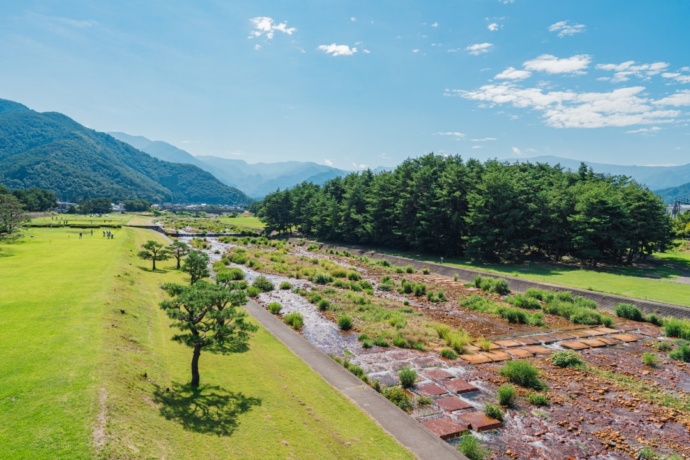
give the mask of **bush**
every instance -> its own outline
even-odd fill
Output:
[[[500,407],[496,405],[490,403],[486,403],[484,407],[484,413],[489,417],[496,420],[503,421],[504,417],[504,414]]]
[[[417,296],[424,296],[426,293],[426,285],[422,283],[421,283],[414,285],[414,295]]]
[[[333,281],[333,277],[328,274],[324,273],[319,273],[314,276],[313,283],[324,285],[332,282]]]
[[[269,279],[262,275],[256,278],[252,284],[252,287],[258,289],[262,292],[271,292],[274,288],[273,284]]]
[[[247,290],[247,295],[252,298],[256,298],[262,292],[257,288],[253,287],[249,287]]]
[[[643,315],[640,309],[634,305],[623,303],[618,303],[615,308],[615,312],[617,316],[635,321],[644,321]]]
[[[391,265],[389,261],[384,259],[380,259],[382,260],[378,260],[377,263],[378,264],[384,267],[390,267]]]
[[[690,346],[686,345],[682,345],[682,346],[675,350],[670,353],[669,357],[677,361],[690,362]]]
[[[393,290],[393,285],[391,284],[379,284],[377,288],[379,291],[383,291],[388,292]]]
[[[402,367],[398,372],[401,384],[403,388],[411,388],[415,382],[417,377],[417,373],[412,369],[408,367]]]
[[[489,453],[488,449],[484,448],[481,443],[474,435],[468,433],[463,435],[458,445],[458,450],[470,460],[484,460],[488,457]]]
[[[516,309],[502,307],[498,311],[499,315],[510,323],[523,324],[528,324],[528,315],[524,311]]]
[[[540,309],[541,305],[539,301],[535,298],[531,297],[521,294],[517,294],[506,298],[507,302],[517,307],[528,309]]]
[[[273,302],[268,305],[268,309],[270,312],[271,313],[275,315],[279,314],[282,308],[281,304],[277,302]]]
[[[382,388],[382,394],[388,399],[403,410],[409,413],[413,408],[412,397],[404,390],[400,387],[393,387],[389,388]]]
[[[405,272],[409,274],[411,274],[415,272],[415,270],[411,265],[407,265],[405,268]]]
[[[288,325],[292,327],[297,330],[300,330],[303,326],[303,316],[297,312],[293,312],[288,314],[283,317],[283,321]]]
[[[516,397],[515,388],[513,385],[505,384],[500,386],[497,390],[498,401],[501,406],[510,407],[514,404]]]
[[[690,340],[690,321],[672,318],[667,318],[664,322],[664,326],[665,334],[669,337],[676,337],[681,338],[686,340]]]
[[[378,336],[373,340],[373,344],[380,347],[389,347],[389,345],[388,341],[384,338],[380,336]]]
[[[330,271],[331,276],[332,276],[336,278],[346,278],[347,276],[347,271],[344,269],[340,268],[336,268]]]
[[[322,299],[318,301],[318,309],[321,311],[325,311],[329,309],[331,305],[329,301],[325,299]]]
[[[669,351],[673,348],[672,344],[666,341],[661,341],[656,344],[657,351],[658,350],[663,352],[667,352]]]
[[[551,355],[551,362],[555,365],[562,368],[569,367],[577,367],[582,366],[584,362],[578,353],[574,351],[570,350],[565,350],[563,351],[557,351]]]
[[[338,325],[341,330],[346,331],[351,329],[353,324],[352,319],[348,316],[343,316],[338,319]]]
[[[529,317],[528,323],[531,325],[538,326],[545,326],[544,316],[542,313],[538,312],[533,314]]]
[[[661,326],[663,325],[663,321],[661,317],[660,317],[655,314],[650,314],[646,317],[646,321],[651,323],[652,324],[657,326]]]
[[[550,403],[546,395],[539,393],[530,393],[527,395],[527,399],[530,404],[537,406],[548,406],[551,404]]]
[[[452,349],[447,348],[441,350],[440,355],[442,357],[451,360],[456,360],[458,356],[456,352]]]
[[[284,290],[288,290],[292,288],[292,286],[289,282],[285,281],[284,281],[280,283],[279,288],[279,289]]]
[[[536,390],[541,390],[545,388],[545,384],[538,379],[538,369],[530,363],[526,361],[508,361],[500,370],[500,374],[505,377],[511,382],[526,388],[532,388]]]
[[[642,354],[642,361],[645,366],[652,367],[656,367],[659,361],[657,355],[647,352]]]
[[[541,290],[536,288],[529,288],[525,291],[524,295],[528,297],[533,298],[537,300],[542,301],[546,300],[546,291]]]
[[[604,321],[604,316],[598,312],[585,307],[577,307],[571,314],[569,318],[572,322],[576,324],[593,325],[602,324]]]
[[[358,272],[354,271],[351,271],[347,273],[347,279],[351,281],[359,281],[361,280],[361,276]]]
[[[404,273],[404,269],[401,267],[395,267],[395,273],[401,274]]]
[[[422,271],[423,274],[426,275],[430,274],[430,270],[427,268],[423,268]]]
[[[492,291],[500,295],[506,295],[510,293],[510,289],[509,288],[506,280],[502,279],[497,279],[494,284]]]

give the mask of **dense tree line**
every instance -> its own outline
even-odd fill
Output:
[[[542,164],[465,161],[459,156],[428,155],[407,160],[393,171],[376,174],[366,171],[331,180],[320,186],[305,182],[291,189],[273,192],[253,207],[270,230],[281,232],[297,231],[305,235],[334,241],[422,251],[448,256],[464,255],[483,260],[519,260],[527,257],[542,256],[555,260],[570,256],[592,264],[602,261],[626,263],[668,247],[672,240],[671,222],[661,199],[647,188],[625,177],[596,174],[584,165],[576,172],[565,171],[561,167]]]
[[[149,211],[151,207],[151,203],[146,200],[125,200],[123,203],[125,212],[142,212]]]
[[[42,212],[53,209],[57,206],[57,199],[54,193],[50,192],[50,191],[37,188],[23,189],[18,189],[10,192],[8,188],[1,184],[0,185],[0,194],[12,194],[21,204],[24,211],[31,212]]]

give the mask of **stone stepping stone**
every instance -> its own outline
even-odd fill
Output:
[[[607,345],[605,342],[598,339],[584,339],[580,341],[593,348],[603,347]]]
[[[511,359],[509,355],[501,351],[496,351],[492,352],[486,352],[480,353],[491,359],[492,362],[497,362],[506,361]]]
[[[567,334],[569,334],[578,338],[588,338],[592,336],[593,335],[589,332],[591,331],[583,330],[580,330],[576,331],[571,331]]]
[[[639,333],[649,337],[658,337],[660,332],[659,329],[651,327],[644,327],[644,326],[639,328]]]
[[[416,365],[421,368],[426,368],[435,367],[439,364],[437,360],[433,357],[420,357],[414,359],[410,361],[411,363]]]
[[[542,346],[528,346],[523,348],[523,349],[535,354],[536,355],[549,355],[553,353],[553,350],[550,349]]]
[[[522,345],[522,343],[514,340],[496,340],[498,341],[494,341],[494,344],[502,348],[518,347]]]
[[[524,345],[541,345],[539,344],[543,343],[535,338],[529,337],[519,337],[514,340]]]
[[[621,332],[620,330],[603,327],[602,327],[595,329],[606,334],[613,334]]]
[[[597,337],[596,341],[597,340],[603,342],[608,346],[619,344],[620,342],[609,337]]]
[[[481,354],[476,354],[472,355],[468,354],[464,354],[459,357],[471,364],[480,364],[493,362],[494,361],[490,358]]]
[[[541,335],[537,336],[533,336],[532,338],[539,341],[539,343],[547,344],[555,342],[562,339],[560,339],[551,335]]]
[[[590,329],[585,332],[588,332],[592,337],[596,337],[609,334],[610,333],[606,331],[601,329]]]
[[[465,348],[467,352],[474,353],[478,352],[482,349],[480,347],[473,345],[466,345]]]
[[[427,369],[422,372],[428,378],[434,380],[441,380],[453,378],[454,376],[445,370],[440,368],[435,368],[431,369]]]
[[[610,336],[613,338],[620,341],[625,342],[634,342],[640,340],[642,337],[638,335],[630,333],[625,333],[627,334],[617,334]]]
[[[516,358],[529,358],[534,356],[535,355],[531,352],[525,349],[521,348],[512,348],[514,349],[510,349],[506,350],[506,353],[510,355],[511,357]]]
[[[475,407],[460,398],[450,396],[452,397],[444,397],[434,400],[439,406],[442,410],[449,412],[466,409]]]
[[[448,390],[445,389],[434,383],[426,383],[428,384],[423,384],[416,387],[416,392],[424,396],[437,396],[444,395],[448,394]]]
[[[576,338],[577,337],[569,333],[564,333],[563,332],[559,333],[551,334],[551,336],[556,338],[558,340],[568,340]]]
[[[373,376],[373,378],[379,381],[381,385],[383,385],[389,387],[397,385],[400,381],[398,377],[391,374],[383,374],[381,375]]]
[[[425,427],[444,440],[449,440],[458,437],[468,431],[468,426],[457,422],[447,417],[443,417],[419,422]]]
[[[482,412],[476,411],[467,413],[459,414],[458,416],[462,421],[466,423],[474,430],[478,432],[500,428],[504,424],[500,421],[487,416]]]
[[[444,382],[444,385],[454,393],[462,394],[476,391],[480,391],[477,387],[463,380],[459,379],[455,379]]]
[[[582,350],[587,349],[590,347],[589,346],[581,341],[573,340],[571,341],[566,341],[561,343],[561,346],[568,349],[573,350]]]

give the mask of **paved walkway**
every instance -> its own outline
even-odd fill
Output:
[[[418,458],[424,460],[467,459],[451,446],[429,431],[411,417],[307,341],[285,324],[254,301],[250,299],[245,308],[257,321],[330,384],[340,391],[378,422],[381,427]]]

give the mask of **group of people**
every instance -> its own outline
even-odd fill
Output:
[[[110,231],[103,231],[103,236],[107,238],[108,239],[114,239],[114,234]]]

